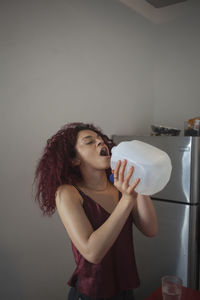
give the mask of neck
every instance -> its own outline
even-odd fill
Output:
[[[108,185],[108,181],[107,176],[105,171],[101,171],[103,172],[94,172],[91,174],[82,174],[83,176],[83,180],[82,187],[86,188],[90,190],[97,191],[104,191],[107,189]]]

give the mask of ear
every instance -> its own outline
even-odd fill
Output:
[[[79,158],[76,158],[72,159],[72,165],[75,166],[79,166],[80,164],[81,163]]]

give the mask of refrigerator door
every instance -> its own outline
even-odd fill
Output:
[[[196,225],[198,205],[190,205],[168,202],[164,202],[157,200],[153,200],[157,212],[159,232],[156,237],[152,238],[146,237],[134,226],[134,239],[136,260],[141,283],[140,287],[134,291],[134,293],[136,300],[143,300],[154,290],[161,284],[161,277],[165,275],[175,275],[183,279],[183,285],[193,288],[197,288],[198,267],[196,257],[197,259],[197,237],[194,231],[191,236],[191,233]]]
[[[187,203],[192,203],[194,204],[199,202],[199,192],[200,170],[200,137],[170,136],[117,136],[113,135],[112,137],[115,143],[117,144],[122,141],[129,140],[140,140],[147,143],[159,148],[167,153],[171,159],[172,165],[172,172],[170,180],[164,189],[158,193],[153,195],[153,198],[176,202]]]

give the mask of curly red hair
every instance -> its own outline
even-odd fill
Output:
[[[65,125],[54,135],[49,139],[48,139],[42,155],[37,165],[35,173],[34,183],[36,187],[35,199],[39,204],[40,208],[44,215],[52,216],[56,209],[55,196],[56,191],[59,186],[65,184],[70,184],[74,185],[78,183],[82,178],[81,173],[78,166],[73,166],[72,161],[76,154],[75,149],[76,142],[79,131],[84,130],[91,130],[95,132],[101,136],[110,151],[114,145],[113,141],[104,134],[102,132],[100,128],[96,127],[92,124],[77,122],[75,123],[69,123]],[[106,172],[108,177],[109,177],[111,173],[110,167]]]

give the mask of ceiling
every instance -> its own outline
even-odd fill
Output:
[[[186,0],[145,0],[149,3],[156,8],[166,7],[167,6],[176,4],[181,2],[188,1]]]
[[[186,13],[191,0],[121,0],[119,1],[125,5],[125,6],[138,13],[153,23],[156,24],[166,23],[171,21]]]

